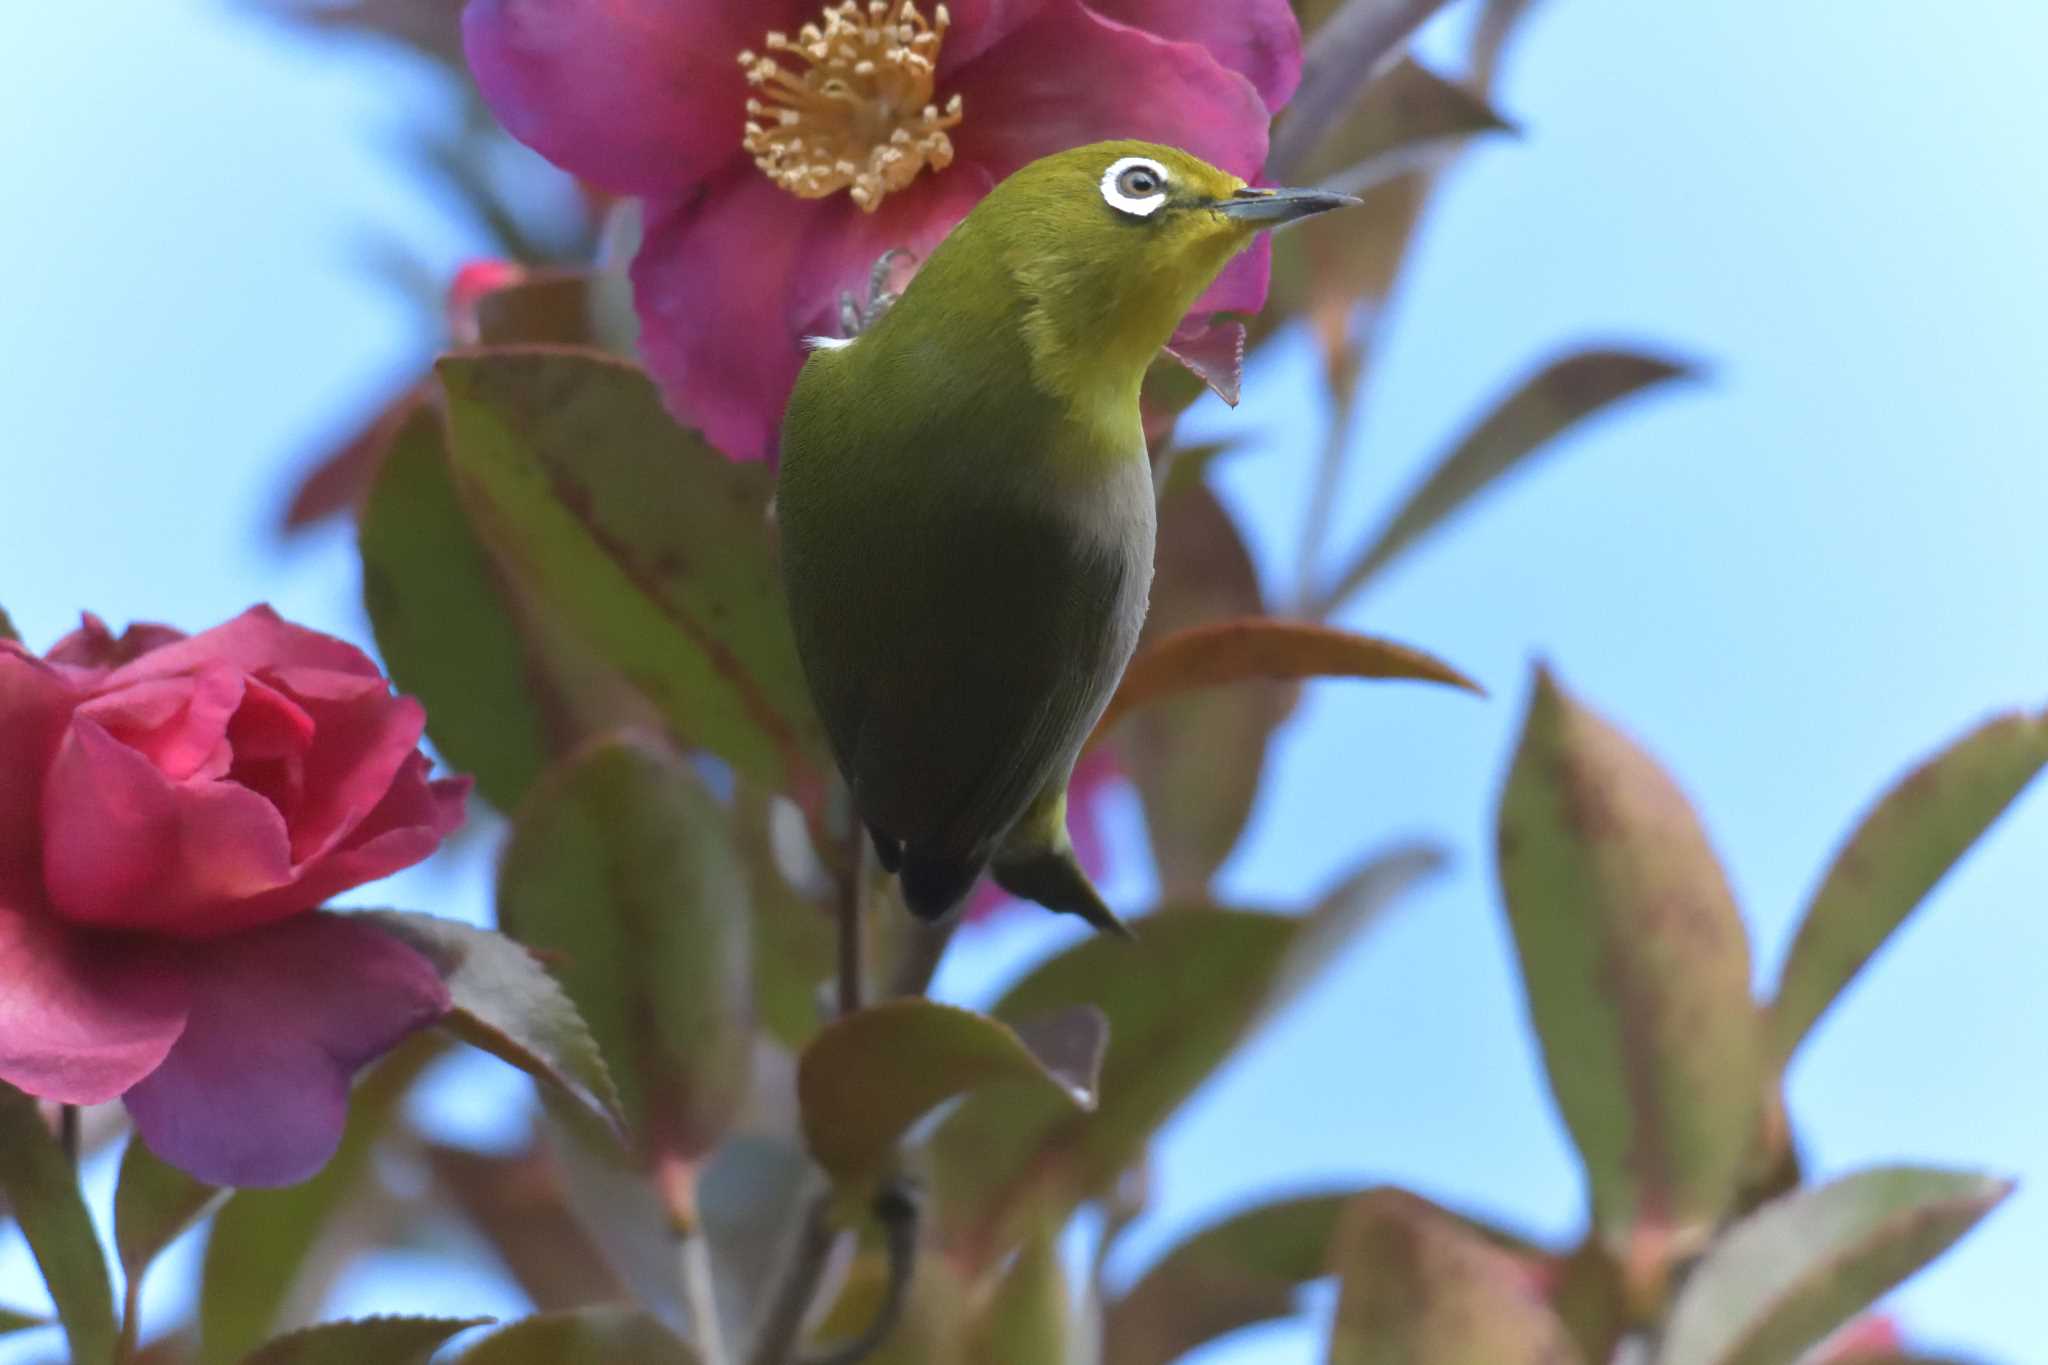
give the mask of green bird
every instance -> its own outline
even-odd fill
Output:
[[[1202,292],[1259,230],[1357,201],[1321,190],[1259,189],[1179,149],[1115,140],[1033,161],[1000,183],[935,249],[899,299],[853,339],[815,339],[784,416],[777,501],[787,597],[806,678],[857,811],[913,914],[934,921],[958,906],[986,866],[1004,889],[1114,933],[1127,933],[1076,861],[1066,825],[1066,790],[1075,761],[1131,658],[1147,608],[1155,539],[1155,497],[1138,400],[1143,374]]]

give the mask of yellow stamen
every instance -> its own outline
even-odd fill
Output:
[[[743,146],[772,180],[795,196],[817,199],[845,188],[858,207],[872,213],[890,192],[906,188],[927,165],[936,171],[950,164],[955,153],[946,131],[962,121],[962,99],[955,94],[940,108],[933,95],[937,57],[951,18],[943,2],[928,22],[913,0],[847,0],[825,7],[821,24],[806,24],[793,39],[781,32],[768,33],[764,46],[805,69],[786,67],[774,57],[743,50],[738,59],[756,96],[749,96]]]

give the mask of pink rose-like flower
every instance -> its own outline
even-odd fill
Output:
[[[673,410],[735,459],[769,458],[806,334],[838,335],[841,292],[863,297],[874,262],[895,247],[922,257],[1000,179],[1038,157],[1101,139],[1140,138],[1181,147],[1249,180],[1264,163],[1269,122],[1299,80],[1302,38],[1289,0],[835,0],[470,0],[463,19],[467,55],[486,98],[511,132],[584,181],[645,200],[645,240],[633,268],[643,353]],[[1190,316],[1190,338],[1216,313],[1253,313],[1264,301],[1270,257],[1264,240],[1227,270]]]
[[[300,1180],[322,1166],[339,1141],[352,1073],[449,1009],[449,991],[425,957],[366,923],[314,909],[332,895],[421,861],[461,822],[467,779],[429,780],[419,703],[394,696],[373,663],[357,649],[256,608],[198,637],[143,624],[116,638],[94,617],[39,659],[15,643],[0,642],[0,1025],[0,1080],[47,1100],[84,1105],[123,1097],[142,1138],[158,1156],[213,1184],[268,1185]]]

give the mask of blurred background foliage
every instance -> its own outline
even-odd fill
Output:
[[[421,1040],[381,1065],[358,1091],[343,1154],[307,1186],[226,1195],[189,1187],[130,1148],[116,1176],[115,1242],[148,1361],[237,1361],[275,1333],[329,1317],[353,1266],[394,1247],[433,1267],[437,1311],[468,1314],[467,1288],[496,1280],[481,1311],[551,1314],[477,1338],[468,1317],[282,1339],[261,1360],[422,1359],[444,1346],[472,1361],[695,1359],[671,1329],[730,1361],[761,1359],[784,1291],[813,1258],[832,1307],[807,1330],[823,1344],[896,1322],[876,1361],[1169,1362],[1310,1304],[1315,1328],[1259,1358],[1373,1362],[1931,1362],[1865,1311],[2007,1197],[2004,1174],[1892,1160],[1810,1176],[1785,1069],[1858,970],[2048,762],[2048,722],[2015,712],[1879,766],[1914,770],[1831,823],[1846,834],[1765,965],[1702,819],[1658,760],[1545,669],[1535,670],[1489,831],[1496,886],[1543,1077],[1583,1174],[1584,1214],[1572,1236],[1533,1235],[1483,1209],[1366,1180],[1202,1202],[1210,1220],[1161,1242],[1130,1236],[1157,1207],[1151,1141],[1271,1021],[1445,862],[1433,843],[1398,841],[1403,773],[1387,768],[1344,792],[1342,872],[1295,910],[1228,868],[1258,817],[1308,677],[1461,678],[1452,666],[1348,631],[1392,569],[1584,421],[1701,373],[1687,341],[1558,343],[1521,371],[1471,379],[1486,394],[1364,532],[1343,514],[1366,397],[1383,400],[1397,295],[1436,197],[1471,149],[1517,136],[1497,93],[1531,3],[1467,5],[1412,58],[1397,53],[1435,6],[1302,0],[1303,21],[1348,83],[1327,137],[1279,124],[1272,178],[1324,180],[1363,192],[1367,206],[1280,237],[1272,304],[1252,325],[1251,374],[1327,410],[1320,444],[1295,420],[1279,455],[1250,455],[1286,402],[1255,397],[1232,422],[1192,409],[1201,385],[1164,363],[1146,391],[1161,489],[1160,574],[1145,646],[1159,682],[1102,741],[1116,774],[1085,818],[1122,822],[1120,884],[1152,902],[1137,949],[1061,936],[1019,977],[1013,922],[966,932],[960,948],[992,980],[986,1015],[915,1000],[941,947],[884,913],[863,945],[876,992],[907,998],[831,1023],[832,905],[848,882],[814,731],[779,624],[764,470],[733,466],[667,420],[630,361],[632,214],[538,166],[497,131],[462,72],[453,0],[251,1],[237,22],[275,25],[306,42],[397,47],[428,71],[453,115],[383,132],[391,152],[466,222],[477,263],[449,277],[400,238],[362,237],[363,265],[464,356],[405,377],[300,464],[282,527],[295,536],[354,520],[367,618],[397,684],[428,701],[433,744],[510,823],[496,862],[495,922],[548,964],[609,1066],[546,1092],[528,1141],[467,1146],[435,1130],[422,1095],[456,1087],[442,1043]],[[196,1220],[207,1226],[194,1288],[145,1318],[132,1289],[152,1259]],[[1275,557],[1233,490],[1261,457],[1299,468]],[[119,1299],[76,1265],[51,1281],[74,1345]],[[1404,1108],[1398,1091],[1330,1112],[1367,1154]],[[740,671],[706,669],[691,640],[710,630]],[[14,1114],[10,1165],[48,1158]],[[39,1220],[78,1249],[82,1211]],[[623,1148],[590,1114],[611,1110],[630,1136]],[[1522,687],[1506,669],[1472,670],[1497,690]],[[860,1234],[828,1258],[834,1221]]]

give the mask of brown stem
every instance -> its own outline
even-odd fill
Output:
[[[916,1268],[921,1213],[915,1195],[906,1181],[899,1177],[885,1184],[875,1200],[872,1212],[883,1228],[887,1266],[887,1280],[883,1300],[871,1322],[859,1335],[816,1356],[807,1358],[802,1365],[857,1365],[885,1343],[901,1319]]]
[[[831,1200],[829,1192],[820,1192],[812,1201],[778,1290],[763,1315],[749,1365],[785,1365],[793,1358],[801,1329],[838,1236],[831,1220]]]
[[[81,1113],[78,1105],[64,1104],[59,1109],[59,1139],[62,1150],[69,1163],[75,1168],[79,1160],[81,1148]]]
[[[837,1006],[840,1017],[856,1013],[862,1006],[864,990],[865,903],[868,881],[867,838],[856,816],[850,823],[850,833],[839,878],[837,914]]]
[[[1362,359],[1356,346],[1347,346],[1341,356],[1333,357],[1328,367],[1332,401],[1329,426],[1321,452],[1315,486],[1300,539],[1296,575],[1296,608],[1302,615],[1311,615],[1320,592],[1320,562],[1327,542],[1356,409]]]

